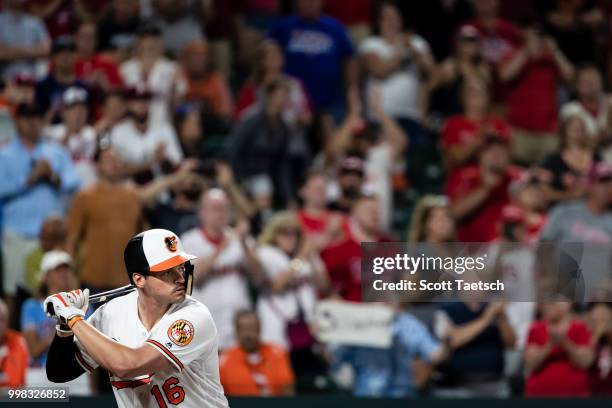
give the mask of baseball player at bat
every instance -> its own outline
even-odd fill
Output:
[[[185,253],[178,237],[173,232],[162,229],[152,229],[137,235],[128,242],[124,252],[124,259],[129,278],[136,290],[123,296],[114,298],[99,308],[85,321],[84,317],[89,305],[89,293],[88,289],[57,293],[48,297],[43,304],[47,313],[58,320],[57,332],[49,350],[46,369],[49,380],[60,383],[69,381],[100,366],[108,371],[118,407],[156,407],[165,408],[176,405],[185,408],[229,407],[219,377],[217,330],[208,308],[190,296],[193,267],[190,262],[195,256]]]

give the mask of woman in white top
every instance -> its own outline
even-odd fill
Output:
[[[435,66],[428,43],[421,37],[413,33],[405,31],[400,10],[393,3],[387,2],[381,5],[378,19],[379,35],[366,38],[360,45],[359,50],[368,77],[367,84],[367,92],[370,93],[373,87],[380,87],[382,94],[382,105],[385,112],[391,117],[420,123],[423,115],[422,103],[425,89],[423,79],[432,73]]]
[[[312,320],[318,291],[325,291],[329,285],[329,280],[324,266],[318,254],[313,250],[313,246],[305,239],[299,220],[294,212],[287,211],[276,214],[267,225],[259,237],[257,253],[260,262],[269,281],[270,288],[268,293],[261,296],[258,302],[257,309],[262,324],[261,331],[263,341],[275,343],[289,350],[296,338],[291,339],[292,334],[288,333],[288,327],[291,322],[295,323],[303,318],[309,324]]]
[[[129,87],[144,87],[155,95],[151,105],[151,120],[160,121],[168,122],[171,117],[169,113],[171,108],[183,97],[187,90],[187,83],[179,64],[162,56],[164,52],[160,29],[153,25],[145,25],[139,32],[138,42],[135,48],[134,57],[120,65],[120,73],[125,84]]]

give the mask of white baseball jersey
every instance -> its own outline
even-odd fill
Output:
[[[206,306],[188,296],[180,303],[174,304],[149,332],[143,326],[138,315],[137,305],[138,293],[133,292],[129,294],[112,300],[95,311],[87,321],[104,334],[124,345],[136,348],[145,343],[153,347],[172,364],[173,369],[152,373],[134,378],[119,378],[110,372],[113,391],[119,408],[136,407],[165,408],[176,405],[182,408],[210,408],[229,407],[220,382],[217,337],[217,331],[213,320]],[[92,372],[98,365],[74,336],[79,351],[76,356],[78,362],[85,370]]]
[[[233,321],[235,313],[241,309],[251,309],[251,301],[248,289],[248,284],[244,268],[246,257],[239,239],[233,232],[227,231],[229,242],[216,260],[209,274],[210,278],[201,288],[194,287],[192,296],[208,307],[219,330],[219,345],[220,349],[226,349],[235,345]],[[200,259],[210,256],[215,250],[216,244],[207,238],[201,228],[195,228],[186,232],[180,237],[185,251],[196,256]]]

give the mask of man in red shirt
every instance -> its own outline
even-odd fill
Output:
[[[26,371],[29,361],[29,356],[25,340],[20,333],[6,328],[8,327],[9,315],[7,305],[0,299],[0,388],[16,388],[25,386]]]
[[[494,240],[498,235],[503,207],[510,203],[508,188],[511,181],[519,176],[520,171],[510,165],[507,141],[497,137],[489,137],[485,141],[479,160],[479,164],[465,168],[450,179],[447,186],[447,194],[451,200],[452,210],[458,225],[458,239],[463,242],[488,242]]]
[[[557,90],[559,80],[568,81],[573,77],[574,68],[559,49],[552,37],[544,35],[539,25],[534,22],[529,22],[524,25],[523,33],[525,40],[524,45],[511,51],[503,58],[499,70],[500,79],[508,85],[507,89],[508,119],[513,127],[513,159],[528,165],[538,164],[549,154],[556,151],[558,142],[556,135],[558,104]]]
[[[290,396],[294,394],[294,375],[286,350],[271,344],[262,343],[260,339],[260,322],[258,316],[252,311],[240,311],[234,316],[235,332],[239,346],[227,350],[223,353],[220,362],[220,376],[225,393],[229,396]]]
[[[591,339],[591,335],[584,322],[571,317],[571,303],[567,301],[559,301],[542,305],[543,313],[543,320],[534,322],[530,327],[524,357],[524,361],[527,372],[527,378],[525,388],[525,396],[532,397],[578,397],[590,395],[589,385],[588,368],[592,363],[594,355]]]
[[[329,246],[321,252],[321,256],[328,271],[334,292],[345,300],[361,302],[361,242],[387,242],[391,241],[380,232],[380,206],[378,200],[375,196],[361,195],[354,203],[351,210],[349,221],[349,236],[339,243]]]

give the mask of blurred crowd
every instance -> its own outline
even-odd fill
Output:
[[[393,345],[386,349],[320,343],[316,340],[315,307],[322,298],[361,302],[360,242],[612,242],[612,97],[605,90],[612,81],[612,2],[604,0],[431,0],[425,1],[333,0],[2,0],[0,12],[0,215],[3,300],[0,304],[0,386],[20,386],[42,380],[46,353],[55,332],[41,305],[47,295],[79,286],[98,292],[129,284],[122,257],[127,239],[147,228],[168,228],[180,236],[187,251],[196,255],[193,297],[208,306],[219,329],[222,383],[228,395],[284,395],[345,392],[360,396],[612,396],[612,306],[606,297],[575,306],[571,302],[461,303],[394,305]],[[504,254],[508,273],[527,290],[534,284],[522,255]],[[93,391],[108,391],[102,374]]]

